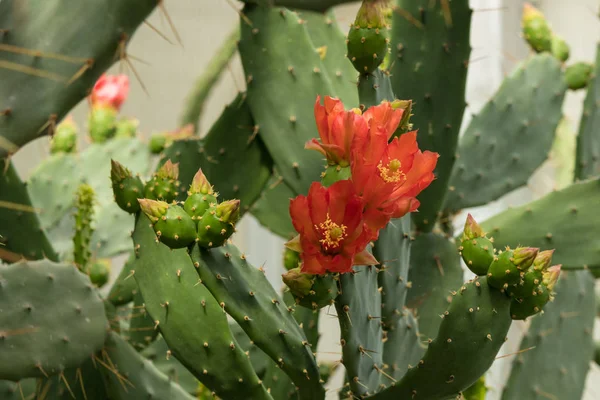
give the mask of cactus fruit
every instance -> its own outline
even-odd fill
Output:
[[[115,138],[132,138],[136,136],[140,122],[137,118],[122,118],[116,123],[116,127]]]
[[[90,243],[93,231],[92,222],[93,224],[95,196],[94,190],[88,184],[81,184],[76,193],[75,208],[76,206],[75,225],[75,233],[73,238],[74,248],[74,262],[81,271],[85,271],[91,257]]]
[[[568,60],[570,53],[570,49],[568,45],[565,40],[558,35],[554,34],[552,37],[551,50],[554,57],[563,62],[565,62]]]
[[[152,221],[153,227],[160,241],[173,249],[184,248],[195,242],[196,238],[196,226],[193,220],[185,211],[182,207],[176,204],[169,204],[165,202],[146,199],[138,199],[141,209],[148,217]]]
[[[116,128],[118,111],[110,107],[99,107],[94,109],[90,112],[88,124],[89,126],[89,132],[91,141],[95,143],[104,143],[115,136],[116,132]]]
[[[539,249],[535,248],[529,248],[519,247],[514,250],[508,248],[504,251],[499,251],[499,253],[493,260],[489,268],[487,276],[489,285],[497,289],[503,291],[516,284],[520,281],[521,273],[527,270],[532,264],[534,259],[538,253]]]
[[[63,120],[60,124],[57,125],[56,130],[50,141],[50,154],[59,153],[71,153],[76,151],[77,143],[77,134],[78,132],[77,127],[71,116],[69,116]]]
[[[294,296],[297,304],[310,309],[317,310],[333,303],[338,294],[337,279],[331,275],[313,275],[301,272],[300,268],[296,267],[288,271],[282,275],[283,282],[289,287],[291,292]]]
[[[299,266],[301,262],[300,254],[297,252],[293,250],[286,248],[284,249],[283,260],[283,264],[286,270],[291,270],[295,268],[300,267]]]
[[[467,266],[471,271],[480,276],[487,276],[488,269],[494,258],[494,249],[492,241],[486,237],[484,232],[471,215],[469,214],[466,221],[462,238],[459,248],[460,253]]]
[[[138,199],[143,196],[144,186],[140,178],[132,175],[131,171],[115,160],[111,160],[111,179],[114,196],[116,202],[122,210],[131,213],[135,213],[140,210]]]
[[[239,218],[239,212],[240,204],[239,200],[229,200],[218,204],[210,206],[199,220],[197,230],[198,244],[203,247],[210,248],[222,246],[226,241],[235,231],[235,224]]]
[[[524,37],[533,50],[539,53],[542,52],[548,52],[552,50],[552,31],[543,14],[537,9],[529,3],[525,3],[523,8],[522,23],[522,31]]]
[[[90,278],[91,282],[99,288],[103,287],[109,280],[110,276],[111,267],[110,260],[104,259],[99,259],[89,263],[85,271],[84,271]]]
[[[488,389],[486,383],[485,376],[483,376],[478,380],[466,390],[462,392],[463,400],[485,400]]]
[[[390,27],[387,21],[387,17],[391,16],[391,9],[388,4],[388,0],[370,0],[363,2],[357,14],[356,18],[349,31],[347,41],[347,55],[358,72],[363,73],[372,73],[383,61],[389,51],[389,33]]]
[[[588,63],[584,62],[578,62],[567,67],[565,73],[565,79],[568,85],[569,89],[574,90],[578,90],[587,87],[589,81],[590,81],[592,74],[594,70],[594,66]]]
[[[210,206],[217,203],[217,195],[214,191],[212,186],[200,168],[193,179],[188,192],[188,196],[183,205],[185,210],[197,224],[201,218],[203,216]]]
[[[144,197],[148,199],[157,200],[161,200],[170,203],[177,198],[179,190],[180,182],[178,181],[179,171],[179,163],[174,164],[168,159],[145,185],[144,190]]]

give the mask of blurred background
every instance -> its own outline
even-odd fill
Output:
[[[131,79],[131,93],[120,114],[139,118],[142,135],[147,139],[152,132],[176,130],[186,98],[196,79],[206,66],[214,53],[239,22],[238,10],[241,5],[231,0],[167,0],[164,5],[182,42],[181,46],[165,15],[158,8],[148,21],[170,40],[165,39],[146,24],[141,26],[128,47],[137,75],[123,64],[117,63],[109,73],[127,73]],[[477,112],[497,89],[505,75],[510,74],[517,64],[528,55],[529,51],[520,35],[520,22],[523,0],[471,0],[471,6],[474,10],[471,32],[472,51],[467,86],[467,114],[463,121],[463,127],[469,123],[471,113]],[[600,34],[600,24],[598,16],[599,0],[542,0],[531,2],[543,11],[555,32],[564,38],[571,47],[571,61],[594,61],[595,47]],[[251,215],[246,215],[240,224],[234,241],[255,265],[263,265],[272,284],[279,289],[281,284],[283,241],[260,226]],[[521,204],[540,197],[554,188],[558,177],[569,172],[569,166],[556,157],[551,157],[530,180],[528,187],[516,191],[485,207],[469,210],[478,221],[511,206]],[[226,104],[230,103],[239,91],[245,91],[245,81],[240,61],[236,55],[215,86],[200,121],[200,130],[203,135],[218,117]],[[558,150],[575,146],[574,140],[580,117],[584,91],[568,91],[563,111],[565,118],[560,127]],[[335,308],[323,308],[321,318],[322,337],[317,350],[319,359],[339,360],[341,354]],[[13,160],[23,178],[27,177],[37,164],[48,152],[48,138],[41,138],[17,153]],[[512,356],[497,360],[493,367],[487,384],[492,387],[487,399],[499,399],[504,382],[509,372]],[[594,363],[588,377],[584,400],[600,399],[600,369]],[[500,355],[518,351],[519,338],[527,328],[525,323],[517,321],[511,330],[510,339]],[[338,6],[336,13],[343,30],[353,21],[358,5]],[[88,110],[87,102],[83,101],[71,112],[80,127],[85,127]],[[342,384],[342,371],[338,371],[340,378],[332,383],[331,389],[339,389]],[[119,265],[114,265],[113,276],[117,276]],[[403,93],[395,93],[401,99]]]

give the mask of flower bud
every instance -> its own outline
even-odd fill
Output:
[[[138,119],[134,118],[121,118],[116,124],[116,129],[115,138],[132,138],[136,136],[138,129],[140,123]]]
[[[157,201],[149,199],[138,199],[140,206],[142,212],[147,215],[150,220],[154,223],[158,221],[162,217],[165,215],[167,210],[169,206],[167,202],[161,201]]]
[[[543,274],[543,283],[547,288],[550,292],[553,290],[559,278],[561,269],[561,265],[556,265],[547,269]]]
[[[511,261],[516,265],[519,270],[523,271],[531,266],[539,251],[539,248],[526,247],[518,247],[513,251],[513,255]]]
[[[235,199],[222,202],[216,206],[216,211],[217,217],[221,219],[225,223],[235,224],[239,220],[240,216],[240,200]]]
[[[290,270],[299,267],[301,261],[299,253],[290,249],[286,248],[284,250],[283,261],[285,269],[289,271]]]
[[[283,282],[287,285],[294,296],[301,297],[308,295],[310,291],[313,284],[312,277],[313,279],[313,275],[301,272],[300,267],[295,268],[291,269],[282,275]]]
[[[541,271],[545,270],[550,266],[552,258],[552,256],[555,250],[553,249],[551,250],[547,250],[539,252],[535,258],[533,262],[533,268],[537,271]]]
[[[111,178],[113,191],[115,200],[121,209],[130,213],[135,213],[141,208],[137,199],[143,196],[144,185],[138,176],[133,176],[130,171],[121,164],[114,160],[111,160]]]
[[[482,237],[486,236],[485,235],[481,227],[475,220],[471,214],[468,214],[464,227],[463,232],[462,240],[471,239]]]
[[[57,126],[50,143],[50,151],[52,154],[59,153],[71,153],[76,151],[77,143],[77,137],[78,129],[72,117],[68,116]]]
[[[301,272],[301,267],[297,267],[290,270],[282,276],[284,282],[289,288],[295,299],[296,303],[302,306],[313,310],[317,310],[328,305],[331,305],[339,293],[336,279],[332,274],[320,275],[314,275]]]
[[[522,31],[524,37],[533,50],[539,53],[551,51],[552,45],[552,32],[543,14],[529,3],[524,4],[522,19]]]

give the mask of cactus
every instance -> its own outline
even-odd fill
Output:
[[[3,328],[0,357],[0,378],[16,381],[28,377],[44,377],[60,373],[67,368],[76,367],[102,347],[108,327],[108,323],[101,300],[87,277],[68,264],[57,264],[47,260],[30,262],[23,261],[10,265],[0,265],[0,302],[4,311],[1,319]],[[23,352],[24,347],[30,350]]]
[[[575,177],[578,179],[583,179],[600,174],[600,141],[594,133],[598,131],[600,124],[600,110],[598,103],[600,100],[600,79],[596,77],[600,76],[600,45],[598,45],[596,59],[594,76],[588,86],[588,91],[584,103],[584,110],[581,119],[579,132],[577,142],[577,147],[575,171]]]
[[[469,34],[472,11],[467,0],[364,0],[346,39],[329,8],[346,0],[245,0],[240,22],[188,98],[181,125],[152,135],[148,144],[138,137],[139,119],[118,114],[130,87],[128,76],[99,75],[119,56],[126,60],[125,46],[133,30],[156,5],[164,11],[163,1],[136,0],[121,6],[102,0],[87,10],[56,0],[24,6],[13,0],[0,6],[0,73],[9,85],[0,89],[9,105],[0,106],[0,157],[7,157],[37,136],[52,134],[51,156],[40,163],[24,184],[8,158],[0,179],[0,259],[11,264],[0,266],[0,352],[0,396],[63,399],[325,399],[335,365],[345,366],[345,380],[339,398],[442,400],[461,398],[483,400],[486,394],[485,375],[500,351],[513,320],[531,320],[530,331],[522,342],[503,398],[581,397],[589,362],[594,355],[592,333],[595,304],[590,292],[600,263],[597,235],[597,79],[589,64],[566,64],[570,45],[553,31],[541,12],[525,6],[522,31],[534,52],[518,65],[459,139],[470,53]],[[576,181],[530,203],[501,212],[479,225],[472,216],[456,218],[461,209],[485,204],[525,185],[533,172],[550,157],[566,90],[587,89],[577,148]],[[234,243],[237,224],[247,213],[288,242],[280,260],[286,267],[281,290],[273,287],[263,267],[255,268]],[[205,136],[195,136],[208,94],[238,45],[247,91],[237,94]],[[341,362],[319,364],[320,315],[335,310],[340,327]],[[59,121],[83,96],[90,100],[87,136],[93,143],[77,153],[78,133],[73,120]],[[110,275],[123,253],[130,257],[116,278]],[[57,37],[56,22],[75,17],[82,23],[65,25]],[[582,345],[575,350],[563,344],[574,338]],[[38,26],[50,26],[41,41]]]

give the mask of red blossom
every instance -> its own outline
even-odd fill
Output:
[[[106,106],[119,110],[122,104],[126,100],[129,90],[129,78],[125,75],[108,75],[104,74],[98,79],[93,88],[91,94],[91,102],[93,107]]]
[[[318,96],[314,108],[316,123],[321,142],[313,139],[306,143],[305,148],[319,151],[325,156],[330,164],[336,164],[344,167],[350,165],[352,150],[358,143],[363,143],[374,131],[385,135],[388,139],[392,136],[401,120],[403,113],[403,109],[394,109],[390,102],[383,102],[379,105],[370,108],[363,114],[359,109],[345,110],[342,101],[325,95],[323,106]]]
[[[357,146],[353,149],[352,172],[352,179],[356,191],[361,197],[364,203],[364,217],[365,223],[370,231],[372,240],[377,238],[379,229],[385,227],[391,218],[399,218],[408,213],[416,210],[420,203],[415,197],[430,184],[434,178],[433,172],[437,162],[438,154],[429,151],[421,152],[416,141],[417,132],[413,131],[404,134],[388,143],[384,134],[371,134],[361,147]]]
[[[372,265],[378,263],[366,249],[369,239],[363,230],[363,223],[362,219],[363,203],[354,190],[352,183],[346,179],[335,183],[327,188],[316,182],[311,185],[307,196],[299,196],[291,200],[290,209],[293,224],[299,235],[286,244],[291,249],[301,253],[302,264],[301,268],[302,272],[313,274],[323,274],[327,272],[352,272],[352,265]]]

